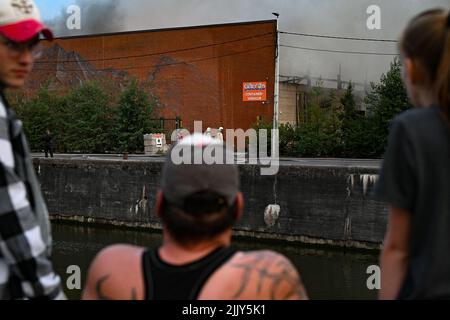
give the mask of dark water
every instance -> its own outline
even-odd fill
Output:
[[[298,245],[289,245],[284,242],[278,243],[270,243],[239,238],[235,238],[233,242],[234,246],[242,250],[269,249],[277,251],[285,255],[291,260],[301,273],[304,284],[311,299],[375,299],[377,294],[376,290],[369,290],[366,285],[367,279],[370,275],[366,273],[367,267],[378,263],[378,253],[345,252],[336,250],[319,250]],[[151,247],[159,245],[162,237],[160,233],[124,230],[111,227],[87,227],[62,224],[52,224],[54,242],[53,261],[56,271],[61,275],[67,296],[71,299],[80,299],[81,290],[68,290],[65,285],[70,274],[65,272],[70,265],[77,265],[81,268],[82,286],[84,286],[89,265],[96,253],[106,246],[115,243],[128,243],[136,245]]]

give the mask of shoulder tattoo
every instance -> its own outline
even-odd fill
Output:
[[[296,269],[288,259],[283,256],[273,252],[267,251],[261,251],[263,252],[245,253],[243,259],[237,263],[233,263],[229,266],[243,270],[240,280],[240,286],[233,296],[233,300],[239,298],[248,287],[250,282],[251,277],[257,276],[256,293],[261,295],[262,287],[269,288],[270,295],[271,299],[307,299],[307,295],[299,275]],[[287,286],[288,290],[282,297],[276,296],[281,285]]]

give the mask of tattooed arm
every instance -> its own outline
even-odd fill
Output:
[[[102,250],[95,258],[90,267],[86,284],[83,293],[82,300],[140,300],[144,298],[144,292],[141,265],[142,248],[124,245],[115,245]]]

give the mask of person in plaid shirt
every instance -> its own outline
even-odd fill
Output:
[[[19,88],[23,86],[27,77],[31,71],[34,60],[37,56],[37,47],[40,34],[52,40],[52,32],[41,23],[38,9],[32,0],[0,0],[0,162],[0,299],[66,299],[61,287],[61,278],[54,272],[50,258],[51,240],[48,214],[34,170],[27,142],[24,135],[21,121],[17,119],[7,103],[3,91],[7,88]]]

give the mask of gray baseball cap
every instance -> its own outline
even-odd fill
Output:
[[[183,208],[186,197],[198,192],[205,191],[213,192],[224,197],[230,207],[234,203],[240,186],[239,174],[237,166],[234,162],[234,153],[230,150],[219,140],[200,134],[194,134],[184,138],[181,142],[171,148],[168,153],[163,167],[162,174],[161,188],[165,198],[178,207]],[[211,161],[211,154],[213,158],[218,161]],[[202,155],[200,160],[198,155]]]

